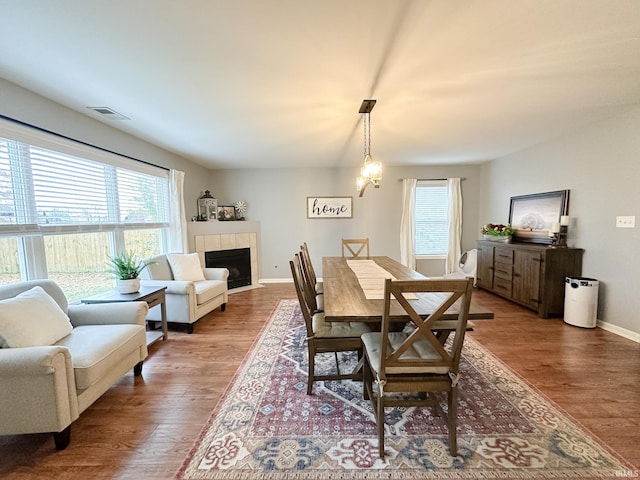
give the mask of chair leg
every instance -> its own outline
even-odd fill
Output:
[[[377,420],[378,434],[379,454],[380,458],[384,459],[385,454],[384,447],[384,426],[385,422],[384,409],[384,405],[383,396],[380,392],[377,399]]]
[[[308,376],[307,395],[311,395],[312,393],[314,379],[315,357],[315,352],[313,348],[309,348],[308,371]]]
[[[53,433],[56,450],[60,451],[66,449],[70,442],[70,437],[71,425],[70,425],[64,429],[60,432]]]
[[[134,366],[134,376],[140,376],[142,372],[143,364],[143,362],[141,361]]]
[[[336,366],[337,374],[340,375],[340,370],[338,357],[337,352],[334,351],[334,355],[336,363]]]
[[[226,309],[226,303],[223,303],[221,306],[220,310],[222,311],[220,312],[224,312]]]
[[[457,387],[452,387],[448,394],[448,413],[447,417],[449,434],[449,446],[450,452],[453,457],[457,456],[457,395]]]

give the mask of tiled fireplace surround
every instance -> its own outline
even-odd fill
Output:
[[[225,222],[189,222],[188,229],[189,252],[198,252],[202,265],[205,265],[204,252],[211,251],[227,250],[239,248],[249,248],[251,261],[251,285],[258,285],[259,281],[258,256],[258,246],[260,230],[260,223],[253,221],[243,221],[239,222],[227,221]]]

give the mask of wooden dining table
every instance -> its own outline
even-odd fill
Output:
[[[384,298],[367,298],[358,278],[348,263],[348,260],[365,261],[340,257],[323,257],[322,264],[322,274],[325,320],[332,322],[342,322],[349,321],[380,323],[382,319]],[[427,277],[413,270],[386,256],[376,256],[368,259],[374,262],[396,280],[426,279]],[[418,293],[415,298],[409,301],[419,315],[427,317],[440,305],[443,293]],[[493,312],[478,305],[472,297],[468,320],[493,319]],[[443,316],[438,323],[443,330],[452,328],[459,312],[455,303]],[[390,320],[396,322],[405,322],[409,319],[406,313],[395,299],[391,301]]]

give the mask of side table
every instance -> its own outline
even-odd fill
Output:
[[[166,287],[141,287],[139,291],[131,294],[121,294],[115,290],[104,292],[81,300],[82,303],[89,304],[120,302],[145,301],[150,308],[160,304],[161,312],[161,331],[147,331],[146,333],[148,346],[160,340],[167,340],[168,336],[168,329],[166,313],[165,294]]]

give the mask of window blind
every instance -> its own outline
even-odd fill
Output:
[[[168,179],[164,170],[158,169],[160,176],[71,155],[5,138],[0,138],[0,234],[9,234],[35,230],[40,232],[93,231],[107,225],[118,225],[123,228],[166,227],[169,221],[168,190]]]
[[[445,181],[419,181],[416,190],[415,215],[416,255],[446,255],[448,248],[448,193]]]

